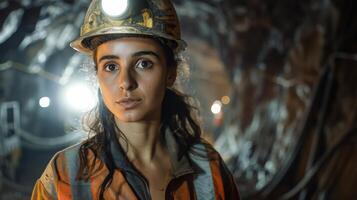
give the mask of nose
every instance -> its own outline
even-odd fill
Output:
[[[120,71],[119,76],[119,86],[121,90],[124,90],[129,91],[134,90],[137,86],[137,84],[134,76],[130,70],[130,68],[124,68]]]

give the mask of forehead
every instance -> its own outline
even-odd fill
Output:
[[[113,39],[115,40],[110,40],[99,45],[96,50],[97,57],[101,55],[110,54],[125,56],[129,56],[134,53],[136,52],[143,51],[152,51],[162,56],[164,55],[163,49],[159,42],[151,38],[135,37],[122,37],[124,38]]]

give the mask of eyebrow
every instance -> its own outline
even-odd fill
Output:
[[[160,56],[156,53],[152,51],[140,51],[135,53],[134,52],[133,57],[138,57],[144,55],[152,55],[158,58],[159,60],[160,58]]]
[[[105,55],[101,57],[98,62],[99,63],[104,60],[119,59],[119,57],[115,55]]]
[[[140,52],[136,52],[131,56],[134,57],[138,57],[144,55],[151,55],[157,57],[159,60],[160,58],[160,56],[156,53],[152,51],[138,51]],[[118,59],[121,57],[114,55],[105,55],[101,57],[98,62],[99,63],[104,60]]]

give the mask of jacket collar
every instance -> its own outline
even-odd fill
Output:
[[[182,147],[180,146],[172,132],[168,129],[164,132],[164,140],[169,152],[170,156],[171,163],[173,168],[173,175],[176,177],[191,173],[194,173],[195,171],[188,158],[188,156],[186,153],[182,155],[184,156],[179,157],[181,151],[183,151]],[[124,151],[121,146],[116,139],[115,140],[111,140],[111,151],[114,161],[116,167],[122,170],[127,171],[136,172],[135,169],[128,159]]]

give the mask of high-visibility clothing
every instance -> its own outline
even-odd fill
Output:
[[[165,191],[165,195],[166,199],[185,200],[235,200],[239,199],[239,193],[233,177],[217,152],[215,152],[215,156],[211,159],[202,158],[202,155],[198,155],[193,153],[186,153],[179,159],[180,146],[173,135],[170,131],[166,131],[165,136],[166,145],[167,145],[173,169],[173,177],[169,182]],[[101,184],[109,171],[100,157],[95,158],[93,151],[88,151],[88,165],[92,164],[93,159],[95,159],[94,169],[91,169],[91,174],[88,181],[76,179],[77,171],[79,167],[79,148],[81,144],[77,144],[57,153],[51,160],[47,166],[43,174],[37,181],[32,194],[32,200],[50,200],[54,199],[63,200],[80,200],[99,199],[99,193]],[[147,200],[151,198],[147,182],[133,166],[128,160],[125,154],[117,141],[111,141],[111,151],[116,167],[111,184],[104,190],[104,199],[109,200],[113,199],[142,200]],[[200,150],[206,149],[203,144],[197,144],[193,146]]]

